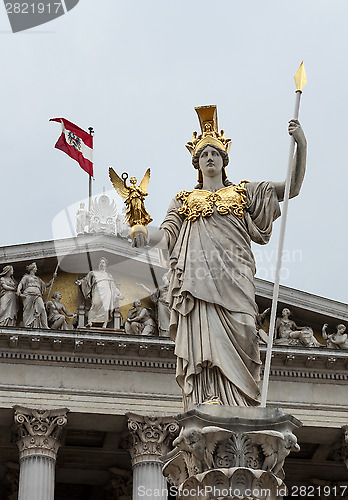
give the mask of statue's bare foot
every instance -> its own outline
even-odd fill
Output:
[[[102,326],[102,328],[106,328],[107,326],[107,322],[104,322]]]
[[[88,323],[87,323],[86,327],[92,327],[92,322]]]

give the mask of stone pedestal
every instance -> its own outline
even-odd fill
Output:
[[[161,456],[167,453],[171,450],[173,439],[178,435],[179,427],[178,423],[171,417],[147,417],[128,413],[128,422],[129,438],[127,447],[131,455],[133,470],[133,500],[138,500],[146,498],[155,498],[159,500],[168,500],[167,487],[167,482],[162,473],[162,465]]]
[[[14,419],[19,429],[19,438],[17,443],[19,450],[20,467],[18,500],[54,500],[55,473],[55,466],[57,454],[60,444],[60,439],[63,427],[67,424],[67,409],[49,410],[38,410],[25,408],[16,406]]]
[[[164,475],[172,485],[178,488],[178,499],[195,500],[233,500],[237,499],[280,500],[286,493],[286,488],[283,482],[284,475],[283,466],[286,456],[293,450],[299,450],[296,437],[292,431],[301,425],[300,421],[280,410],[254,407],[231,407],[215,405],[201,405],[177,417],[181,427],[180,435],[173,443],[174,449],[162,458],[165,464],[163,469]]]

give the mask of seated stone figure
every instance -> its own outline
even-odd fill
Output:
[[[163,284],[157,288],[153,290],[151,290],[141,283],[137,283],[137,285],[142,287],[149,293],[151,300],[154,304],[155,308],[155,318],[159,332],[159,336],[165,337],[169,337],[170,310],[168,299],[168,294],[169,282],[170,270],[162,276]]]
[[[328,324],[324,324],[322,329],[322,333],[323,337],[326,342],[326,347],[336,349],[348,350],[348,336],[346,332],[346,328],[344,324],[338,324],[336,332],[328,335],[327,330]]]
[[[134,334],[147,336],[150,335],[154,335],[156,331],[156,325],[155,321],[152,316],[152,311],[148,308],[141,306],[141,302],[139,300],[135,300],[130,310],[129,310],[125,324],[125,332],[128,334]]]
[[[276,339],[274,344],[283,345],[302,345],[308,347],[320,347],[321,345],[316,339],[313,332],[312,328],[307,326],[303,327],[298,327],[295,322],[289,319],[291,312],[287,307],[282,310],[282,316],[280,319],[278,316],[276,323]]]
[[[48,324],[51,329],[70,330],[74,327],[66,321],[66,317],[75,318],[76,314],[69,313],[66,309],[64,305],[60,301],[62,297],[61,292],[56,292],[52,295],[52,299],[46,303],[46,307],[48,320]]]

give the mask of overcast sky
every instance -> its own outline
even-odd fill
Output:
[[[111,188],[107,170],[111,164],[120,175],[124,170],[140,179],[147,168],[152,167],[147,206],[155,225],[159,225],[173,196],[182,189],[191,190],[197,179],[185,144],[199,124],[193,106],[217,104],[219,125],[232,140],[228,177],[234,181],[285,180],[290,140],[287,131],[287,122],[292,117],[295,99],[293,75],[304,59],[308,82],[302,96],[300,119],[308,139],[307,171],[301,194],[290,202],[285,247],[286,258],[281,284],[347,303],[347,207],[348,67],[347,60],[348,38],[348,4],[346,0],[246,0],[195,1],[135,0],[80,0],[79,4],[67,14],[49,23],[22,33],[12,34],[4,6],[0,6],[0,42],[2,46],[1,111],[1,142],[2,172],[0,245],[49,240],[56,234],[52,226],[57,214],[88,195],[88,176],[71,158],[53,147],[60,133],[60,124],[47,121],[53,117],[64,117],[85,129],[92,125],[95,130],[95,180],[92,187],[95,195]],[[254,249],[260,277],[272,281],[280,223],[278,219],[270,245]]]

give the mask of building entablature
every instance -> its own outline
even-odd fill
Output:
[[[0,332],[0,353],[1,361],[12,360],[32,360],[37,362],[90,364],[131,367],[136,369],[175,370],[174,342],[167,338],[151,336],[128,335],[121,329],[117,331],[109,332],[98,329],[84,329],[73,331],[34,329],[29,330],[21,328],[9,327],[1,327]],[[274,346],[272,353],[271,377],[293,377],[297,379],[305,378],[310,381],[348,381],[348,351],[331,349],[324,346],[316,348],[292,346]],[[266,345],[260,345],[261,359],[265,357]]]

